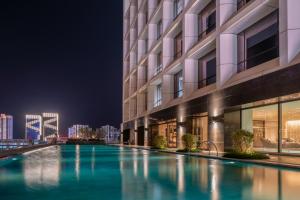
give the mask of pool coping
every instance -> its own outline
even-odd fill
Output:
[[[152,149],[150,148],[139,146],[116,145],[115,145],[110,145],[113,146],[126,147],[135,149],[153,151],[151,152],[156,152],[172,154],[188,156],[203,158],[214,159],[226,161],[233,161],[235,162],[253,164],[266,166],[273,167],[281,167],[293,169],[300,169],[300,165],[296,164],[287,163],[281,162],[272,161],[264,160],[255,160],[243,159],[227,158],[220,156],[207,155],[203,154],[195,153],[189,153],[179,152],[167,150]]]
[[[0,160],[3,159],[5,159],[13,156],[17,156],[22,154],[27,153],[31,151],[37,150],[49,147],[55,145],[53,144],[43,144],[41,145],[36,145],[24,147],[23,148],[13,149],[8,150],[0,151]]]

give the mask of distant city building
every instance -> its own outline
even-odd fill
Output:
[[[120,130],[114,127],[109,125],[104,125],[106,126],[102,126],[102,127],[97,129],[96,132],[100,134],[102,136],[106,143],[119,143],[120,131]]]
[[[59,114],[57,113],[44,113],[42,114],[43,120],[43,139],[46,140],[47,140],[59,137]]]
[[[86,128],[90,129],[88,125],[82,125],[76,124],[78,125],[74,125],[68,129],[68,137],[71,138],[80,138],[81,130],[82,129]]]
[[[25,139],[30,140],[40,140],[42,135],[42,116],[38,115],[26,115],[26,124]]]
[[[13,139],[13,116],[9,115],[1,114],[0,117],[0,139],[3,140]]]

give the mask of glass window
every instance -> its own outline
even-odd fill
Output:
[[[154,74],[154,76],[155,76],[161,72],[162,70],[162,52],[159,52],[157,55],[157,65],[156,70]]]
[[[216,25],[216,11],[215,11],[209,15],[206,20],[206,34],[210,33],[211,31],[215,29]]]
[[[202,88],[208,85],[212,84],[216,82],[216,59],[215,57],[211,59],[206,61],[205,59],[201,59],[197,62],[199,62],[198,71],[198,80],[199,78],[198,88]]]
[[[300,101],[296,101],[292,102],[284,103],[282,105],[282,132],[282,152],[295,153],[300,153]]]
[[[182,53],[182,32],[180,32],[174,39],[174,58],[176,59],[180,57],[181,57]]]
[[[200,40],[209,33],[215,29],[216,25],[216,13],[215,8],[216,10],[216,4],[215,0],[213,0],[202,10],[198,14],[198,40]]]
[[[157,38],[158,40],[161,36],[163,31],[162,20],[160,20],[157,25]]]
[[[182,11],[184,7],[184,1],[182,0],[175,0],[174,3],[174,18],[176,18]]]
[[[196,141],[198,149],[199,148],[205,148],[207,147],[206,144],[201,144],[201,142],[208,141],[208,117],[206,116],[202,117],[193,118],[192,123],[192,134],[196,136]]]
[[[154,107],[157,107],[161,105],[162,101],[162,85],[160,84],[156,86],[155,97]]]
[[[266,62],[279,56],[279,50],[278,46],[279,40],[278,29],[278,25],[277,23],[272,25],[264,30],[251,37],[247,39],[247,69],[251,68],[262,63]]]
[[[278,104],[273,105],[255,108],[250,109],[242,110],[242,129],[252,132],[254,135],[254,141],[253,145],[255,150],[258,151],[277,152],[278,150]]]
[[[144,94],[144,110],[147,111],[148,107],[148,94],[146,91]]]
[[[278,15],[278,10],[273,12],[238,35],[238,72],[240,72],[251,68],[278,57],[279,55],[279,38]]]
[[[174,76],[174,98],[177,98],[182,96],[183,94],[183,75],[182,70],[180,71],[176,74]]]

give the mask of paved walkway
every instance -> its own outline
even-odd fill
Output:
[[[256,164],[272,166],[276,166],[292,168],[300,169],[300,156],[296,156],[278,155],[269,155],[271,159],[261,160],[254,160],[240,159],[236,159],[226,158],[222,157],[224,153],[223,152],[218,154],[217,156],[216,152],[211,152],[209,155],[209,152],[193,153],[188,153],[176,152],[176,149],[175,149],[154,150],[149,147],[138,146],[134,145],[116,145],[119,146],[134,148],[147,150],[156,151],[167,153],[169,153],[185,155],[193,156],[210,158],[224,160],[229,160],[239,162],[243,162]]]

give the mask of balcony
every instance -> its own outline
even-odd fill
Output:
[[[181,90],[175,91],[174,94],[174,99],[178,98],[183,96],[183,89]]]
[[[155,108],[161,105],[162,103],[162,99],[160,98],[158,99],[154,102],[154,108]]]
[[[157,76],[158,74],[162,72],[163,69],[162,64],[161,64],[157,66],[154,73],[153,77]]]
[[[200,80],[199,79],[198,85],[198,89],[200,89],[212,84],[214,84],[216,81],[216,75],[211,75],[213,76],[210,76],[204,79]]]
[[[270,48],[256,54],[238,63],[237,70],[238,73],[246,70],[251,68],[268,61],[277,58],[279,55],[279,46],[275,46]]]
[[[250,2],[254,0],[239,0],[237,3],[237,11],[238,11],[245,6]]]

